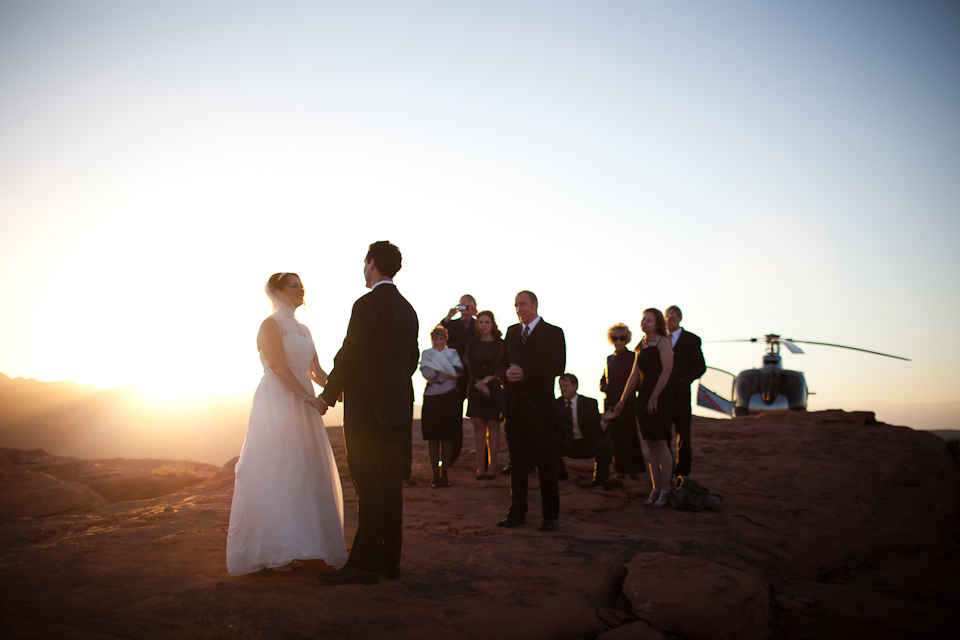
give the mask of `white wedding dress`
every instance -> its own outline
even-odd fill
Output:
[[[261,351],[260,357],[265,373],[254,395],[246,436],[235,472],[236,478],[226,550],[229,575],[241,575],[267,568],[283,566],[295,559],[322,559],[326,564],[341,568],[347,559],[343,529],[343,498],[337,465],[320,415],[287,387],[271,369]],[[307,328],[293,319],[292,308],[277,312],[287,316],[277,318],[278,326],[297,329],[282,336],[284,351],[291,370],[306,389],[312,389],[308,371],[315,353],[314,343]]]

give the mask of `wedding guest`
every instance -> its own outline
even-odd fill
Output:
[[[639,479],[638,474],[645,471],[646,466],[638,432],[635,404],[636,396],[634,391],[628,395],[624,411],[610,422],[607,433],[614,443],[614,464],[618,478],[630,477],[635,480]],[[609,411],[620,401],[633,367],[635,354],[625,347],[633,339],[629,327],[621,322],[609,327],[607,334],[608,341],[614,346],[615,352],[607,357],[604,372],[600,380],[600,391],[604,393],[604,412]]]
[[[421,373],[427,381],[422,408],[421,421],[422,436],[428,443],[428,451],[433,472],[433,476],[430,486],[434,488],[451,486],[447,476],[455,439],[462,441],[461,403],[456,383],[464,368],[457,352],[447,346],[448,331],[440,325],[430,332],[433,347],[424,351],[421,358]]]
[[[449,310],[447,315],[439,324],[448,330],[448,346],[456,351],[462,363],[466,364],[466,351],[468,343],[474,339],[475,329],[475,316],[477,312],[477,306],[475,298],[470,294],[465,294],[460,297],[458,304]],[[464,371],[456,381],[460,402],[460,415],[463,415],[463,403],[467,396],[467,391],[469,384],[469,376],[464,365]],[[459,457],[462,449],[462,428],[460,434],[460,439],[452,442],[448,465],[452,465]],[[459,313],[459,318],[452,317]]]
[[[477,479],[494,479],[499,450],[500,432],[503,410],[502,388],[496,374],[496,369],[503,343],[494,315],[491,311],[481,311],[475,321],[476,328],[474,338],[467,345],[467,365],[469,376],[467,416],[471,419],[474,430],[474,439],[477,461]]]
[[[508,328],[496,373],[504,388],[505,433],[511,460],[511,504],[506,517],[496,525],[511,528],[526,524],[528,477],[528,468],[537,464],[540,484],[542,519],[539,531],[553,531],[557,530],[560,504],[556,462],[558,446],[558,428],[555,401],[553,393],[556,377],[563,374],[566,360],[566,346],[563,330],[544,321],[538,314],[538,299],[531,291],[522,291],[515,297],[515,309],[520,322]]]
[[[606,421],[612,417],[612,411],[601,418],[596,400],[577,393],[578,387],[578,379],[573,373],[565,373],[558,378],[561,397],[557,399],[557,406],[562,427],[563,440],[560,449],[559,466],[560,470],[559,479],[567,480],[567,473],[563,457],[595,460],[593,485],[611,491],[608,481],[610,464],[615,444],[605,433]]]
[[[674,353],[674,366],[670,380],[672,400],[673,421],[677,439],[677,459],[675,475],[686,476],[690,473],[692,461],[692,451],[690,442],[692,418],[692,401],[690,385],[707,371],[699,337],[681,327],[682,312],[675,304],[666,309],[665,320]]]
[[[644,311],[641,326],[645,336],[635,349],[636,357],[629,379],[619,402],[613,411],[618,415],[623,411],[630,396],[640,383],[636,405],[636,413],[642,437],[647,441],[650,458],[649,464],[653,490],[644,504],[652,504],[657,507],[668,506],[672,492],[673,462],[668,442],[672,428],[672,402],[668,384],[673,365],[673,354],[663,315],[659,310],[651,308]]]

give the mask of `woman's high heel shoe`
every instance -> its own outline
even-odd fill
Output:
[[[669,506],[672,495],[672,490],[666,490],[661,492],[660,497],[653,505],[655,507],[664,507]]]
[[[649,505],[654,504],[658,500],[661,493],[662,493],[659,489],[653,488],[648,498],[642,503],[645,505]]]

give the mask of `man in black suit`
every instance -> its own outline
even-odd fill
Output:
[[[576,376],[570,373],[564,373],[559,379],[561,397],[556,400],[557,407],[562,425],[563,441],[560,452],[561,456],[578,459],[595,458],[594,485],[609,491],[609,469],[615,446],[613,440],[606,435],[606,425],[600,415],[597,400],[577,394],[578,380]],[[568,475],[562,457],[558,459],[560,467],[559,479],[566,480]]]
[[[467,366],[466,353],[468,343],[474,340],[475,320],[477,309],[475,298],[469,294],[464,294],[459,300],[458,306],[450,309],[447,315],[439,324],[448,330],[448,347],[455,350],[458,354],[463,365],[463,372],[457,380],[457,388],[460,394],[462,415],[462,404],[466,397],[470,378]],[[462,447],[462,431],[460,437],[453,441],[453,447],[447,460],[445,456],[445,466],[453,464],[459,457]],[[452,319],[457,313],[461,314],[459,318]]]
[[[677,438],[677,461],[675,467],[675,476],[686,476],[691,472],[692,454],[690,441],[692,416],[691,397],[691,384],[705,373],[706,367],[701,345],[701,339],[696,335],[681,328],[682,312],[676,305],[667,308],[665,317],[668,333],[673,345],[674,361],[669,383],[671,387],[672,399],[672,415]]]
[[[474,339],[474,325],[477,308],[475,298],[469,294],[464,294],[460,299],[457,307],[451,308],[446,316],[440,323],[448,332],[448,347],[454,349],[461,358],[461,362],[465,363],[467,343]],[[452,319],[457,313],[461,314],[459,318]]]
[[[417,336],[419,326],[415,310],[398,291],[392,280],[401,267],[401,254],[397,247],[385,240],[371,244],[364,263],[365,284],[371,290],[354,304],[346,336],[319,400],[321,412],[334,405],[342,392],[345,405],[343,427],[349,469],[358,496],[359,524],[346,566],[335,571],[317,576],[323,584],[377,584],[382,569],[387,579],[399,578],[402,524],[401,459],[403,429],[412,423],[412,388],[410,380],[418,365],[419,355]]]
[[[560,436],[554,394],[555,378],[564,372],[566,352],[563,330],[547,323],[538,315],[538,300],[532,292],[522,291],[515,297],[515,307],[520,323],[508,328],[496,374],[503,385],[505,430],[511,462],[511,505],[506,518],[496,523],[501,527],[514,527],[526,524],[528,475],[527,468],[536,463],[539,475],[543,518],[540,531],[552,531],[558,529],[559,499],[556,457],[559,451]]]

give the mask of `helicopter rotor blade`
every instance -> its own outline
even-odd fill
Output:
[[[751,338],[747,339],[723,340],[706,341],[705,343],[724,343],[745,342],[750,342],[755,343],[759,341],[759,338]]]
[[[863,352],[906,361],[912,361],[911,359],[889,354],[843,345],[828,343],[790,339],[790,342],[794,342],[806,344],[811,344],[841,348]],[[782,342],[788,344],[787,340]]]
[[[785,346],[791,353],[796,354],[804,354],[804,351],[799,347],[794,344],[793,341],[786,339],[778,339],[777,341]]]

